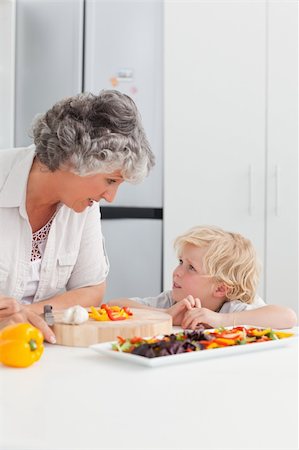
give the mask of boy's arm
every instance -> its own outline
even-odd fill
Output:
[[[114,305],[122,307],[125,306],[135,308],[139,308],[146,309],[163,312],[169,314],[172,318],[172,325],[181,325],[182,319],[187,310],[191,309],[192,307],[188,298],[176,303],[172,306],[168,308],[161,308],[153,307],[135,301],[128,298],[119,298],[117,299],[113,299],[107,302],[107,304]]]
[[[218,313],[205,308],[193,308],[185,313],[181,325],[184,328],[195,329],[200,322],[211,327],[212,328],[240,325],[249,325],[281,329],[294,327],[297,323],[297,317],[295,313],[292,309],[278,305],[268,305],[251,310],[239,311],[228,313]]]
[[[251,310],[247,310],[239,312],[231,313],[233,316],[233,322],[241,324],[246,324],[258,326],[276,328],[280,329],[287,328],[291,328],[297,325],[297,317],[295,312],[290,308],[278,305],[267,305],[265,306]]]

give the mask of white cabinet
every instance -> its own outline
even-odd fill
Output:
[[[215,224],[232,231],[237,231],[252,239],[263,265],[263,275],[258,292],[270,303],[279,303],[297,307],[298,288],[297,284],[298,272],[297,250],[298,200],[297,194],[298,170],[296,127],[297,92],[296,87],[297,6],[295,1],[238,1],[202,1],[184,2],[166,1],[165,6],[165,143],[164,230],[164,288],[170,288],[172,270],[177,261],[172,246],[175,237],[190,227],[199,224]]]
[[[267,89],[267,176],[266,180],[267,190],[266,239],[265,246],[266,250],[265,273],[266,298],[271,302],[289,304],[298,309],[298,10],[298,2],[294,1],[270,1],[268,9],[268,66]]]

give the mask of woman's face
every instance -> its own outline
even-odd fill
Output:
[[[63,172],[61,178],[62,182],[61,197],[60,201],[77,213],[84,211],[87,207],[92,205],[94,201],[98,202],[103,199],[110,203],[114,200],[119,186],[124,180],[119,169],[109,174],[105,173],[83,176],[76,175],[70,172]]]

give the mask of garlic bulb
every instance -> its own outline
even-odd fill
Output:
[[[68,324],[79,324],[83,323],[89,319],[89,316],[87,310],[79,305],[76,305],[65,310],[63,315],[62,322]]]

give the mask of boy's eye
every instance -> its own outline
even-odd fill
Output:
[[[196,269],[191,265],[189,265],[189,270],[196,271]]]
[[[182,265],[183,263],[182,259],[179,259],[179,265]]]
[[[117,181],[113,179],[107,179],[107,183],[110,185],[115,183]]]

